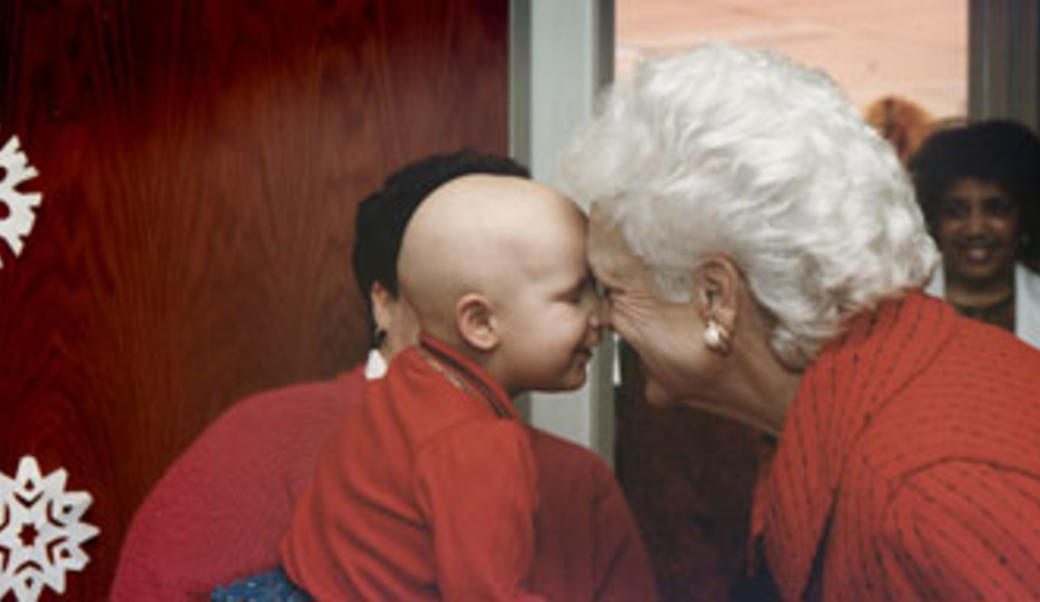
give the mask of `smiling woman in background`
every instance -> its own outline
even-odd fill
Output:
[[[956,307],[960,313],[1008,329],[1033,346],[1040,347],[1040,277],[1021,261],[1035,256],[1040,188],[1040,141],[1024,126],[1008,121],[989,121],[970,126],[942,131],[929,138],[911,160],[910,167],[929,228],[943,255],[943,265],[929,284],[927,292],[944,298]]]

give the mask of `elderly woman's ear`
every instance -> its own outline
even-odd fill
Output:
[[[729,257],[722,255],[713,255],[703,262],[694,270],[693,279],[695,298],[700,316],[705,326],[704,337],[706,345],[713,350],[722,353],[728,353],[731,349],[731,343],[735,330],[739,310],[740,288],[744,284],[739,270]]]

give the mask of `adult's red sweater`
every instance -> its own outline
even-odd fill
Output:
[[[1004,331],[962,317],[940,300],[914,293],[856,320],[848,334],[825,350],[807,370],[789,414],[767,476],[761,481],[753,513],[753,532],[762,539],[767,562],[784,599],[861,600],[1040,600],[1040,353]]]

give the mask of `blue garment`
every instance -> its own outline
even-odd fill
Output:
[[[235,581],[229,585],[217,587],[211,594],[210,602],[311,602],[312,598],[292,583],[281,568],[280,568]]]

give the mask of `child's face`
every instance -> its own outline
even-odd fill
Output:
[[[586,381],[586,366],[599,339],[599,304],[585,256],[585,218],[576,211],[572,214],[558,216],[553,222],[529,226],[537,229],[536,243],[516,257],[517,273],[508,275],[511,279],[510,294],[499,300],[500,311],[496,311],[503,334],[500,350],[502,362],[508,376],[504,384],[510,394],[526,390],[566,390],[578,388]]]

